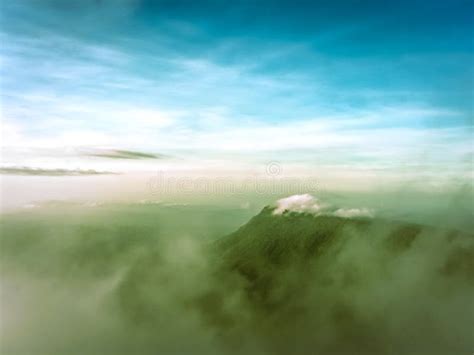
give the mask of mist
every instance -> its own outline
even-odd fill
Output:
[[[448,227],[460,210],[446,209],[442,220],[436,207],[431,227],[418,227],[415,237],[395,239],[393,224],[376,221],[363,230],[349,226],[337,230],[336,236],[312,254],[295,252],[291,243],[287,245],[288,252],[274,262],[265,243],[273,227],[261,219],[260,240],[243,239],[230,249],[221,249],[220,243],[231,240],[232,235],[263,207],[261,202],[250,209],[222,203],[213,205],[107,204],[90,208],[79,205],[55,204],[26,211],[1,215],[1,347],[4,354],[105,354],[157,353],[176,354],[309,354],[424,354],[469,353],[472,348],[472,328],[474,316],[474,240],[472,235],[439,227],[445,220]],[[293,212],[295,217],[271,214],[268,223],[286,223],[297,217],[299,229],[283,224],[285,236],[297,243],[307,225],[319,217],[302,212]],[[375,194],[371,196],[347,198],[340,208],[354,208],[357,201],[372,209],[371,198],[378,200]],[[252,268],[254,275],[243,274],[236,263]],[[410,220],[428,220],[426,214],[412,213]],[[246,227],[250,228],[262,218],[258,214]],[[395,206],[397,201],[387,201],[387,206]],[[385,219],[390,211],[388,207],[382,213]]]

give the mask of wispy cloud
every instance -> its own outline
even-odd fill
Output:
[[[45,176],[77,176],[94,175],[115,174],[111,172],[91,170],[78,170],[56,169],[46,169],[26,167],[0,167],[0,174],[15,175]]]
[[[418,42],[418,49],[405,54],[406,43],[395,37],[399,31],[386,33],[394,42],[384,42],[384,51],[380,50],[380,38],[376,35],[380,19],[363,13],[364,21],[344,21],[329,26],[325,18],[301,22],[283,14],[272,13],[262,18],[263,24],[248,22],[252,31],[244,29],[226,9],[222,9],[223,20],[212,18],[192,7],[182,16],[177,16],[173,7],[160,4],[160,11],[139,1],[101,2],[87,1],[60,6],[53,2],[43,5],[26,2],[10,4],[5,10],[17,15],[17,22],[8,19],[1,29],[2,91],[3,157],[9,163],[21,163],[23,152],[28,151],[28,162],[36,151],[40,163],[43,155],[55,155],[54,151],[79,152],[82,148],[192,154],[203,159],[215,156],[239,156],[253,162],[276,156],[302,163],[354,168],[386,169],[390,167],[430,165],[432,170],[442,165],[464,169],[472,150],[472,108],[466,99],[472,90],[465,82],[472,67],[471,55],[447,38],[448,47],[439,53],[430,51],[417,29],[410,31]],[[281,24],[282,17],[293,23],[293,28]],[[368,41],[353,41],[352,36],[360,36]],[[290,5],[286,10],[290,13],[299,10]],[[306,14],[298,13],[303,21]],[[268,26],[275,34],[266,32]]]

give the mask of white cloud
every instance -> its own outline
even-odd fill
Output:
[[[333,212],[333,215],[339,217],[347,218],[362,217],[373,217],[373,211],[369,209],[365,208],[351,208],[347,209],[341,208]]]
[[[288,211],[300,213],[309,213],[315,215],[328,215],[346,218],[369,217],[373,217],[373,211],[367,208],[341,208],[334,210],[334,208],[328,204],[322,203],[316,198],[309,194],[302,194],[298,195],[294,195],[278,200],[275,208],[273,211],[273,215],[281,215]]]
[[[431,172],[440,176],[448,173],[459,174],[454,168],[463,158],[472,152],[472,146],[465,128],[374,128],[370,127],[372,116],[360,114],[356,121],[345,115],[323,116],[307,120],[287,121],[276,124],[239,119],[226,109],[217,106],[201,112],[164,110],[157,107],[137,107],[128,103],[106,102],[87,100],[76,97],[60,97],[45,93],[31,93],[24,98],[37,106],[38,110],[29,114],[18,109],[5,111],[7,118],[3,119],[4,124],[3,155],[4,161],[22,165],[27,164],[17,150],[27,150],[41,159],[47,148],[49,157],[55,152],[78,151],[82,148],[98,148],[125,149],[167,153],[176,156],[193,157],[205,165],[207,159],[218,161],[221,167],[235,166],[238,160],[252,164],[262,164],[262,159],[275,160],[275,151],[279,152],[283,164],[289,161],[299,162],[321,178],[340,173],[347,178],[361,169],[369,173],[397,172],[398,176],[407,176],[411,173]],[[439,165],[446,167],[448,163],[454,167],[440,172]],[[54,167],[61,168],[62,164],[59,159]],[[38,164],[44,161],[39,159]]]
[[[23,135],[19,126],[13,122],[7,121],[5,117],[1,117],[0,122],[0,127],[2,142],[2,146],[9,146],[16,145],[21,139]]]
[[[309,194],[303,194],[299,195],[294,195],[278,200],[276,207],[272,213],[276,215],[282,215],[285,211],[300,212],[305,212],[309,213],[318,214],[322,211],[323,207],[316,198]]]

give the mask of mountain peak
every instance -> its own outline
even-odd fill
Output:
[[[330,215],[343,218],[372,217],[374,216],[374,212],[366,207],[338,208],[327,203],[321,201],[317,198],[307,193],[305,194],[299,194],[280,199],[276,203],[273,209],[273,215],[283,215],[289,212],[303,213],[315,215]]]

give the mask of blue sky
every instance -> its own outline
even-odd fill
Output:
[[[26,164],[19,153],[28,150],[38,155],[54,155],[54,151],[75,150],[85,148],[121,148],[159,152],[198,153],[205,157],[224,152],[267,158],[275,154],[286,159],[349,166],[363,164],[374,167],[399,166],[404,163],[455,168],[465,171],[472,168],[473,90],[474,86],[473,1],[226,1],[62,0],[19,1],[3,2],[1,12],[1,89],[4,150],[9,164]]]

